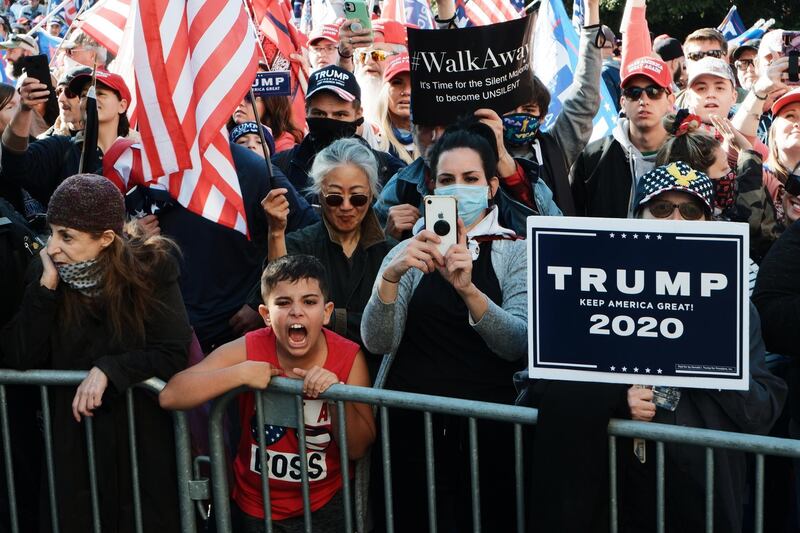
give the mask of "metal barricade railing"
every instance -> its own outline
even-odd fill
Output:
[[[538,410],[530,408],[379,389],[334,385],[319,398],[337,402],[337,409],[343,409],[343,401],[353,401],[377,406],[379,410],[386,524],[386,532],[395,531],[392,488],[391,451],[388,437],[390,408],[423,411],[426,460],[428,519],[430,532],[436,531],[437,516],[435,474],[432,431],[432,414],[458,415],[468,419],[472,495],[471,508],[474,531],[480,531],[480,498],[478,473],[479,449],[476,426],[479,419],[500,421],[514,424],[514,459],[517,532],[525,531],[525,499],[523,465],[523,425],[537,424]],[[756,454],[755,467],[755,532],[763,532],[764,508],[764,456],[769,455],[800,458],[800,441],[788,439],[662,424],[615,419],[609,422],[610,510],[610,532],[615,533],[619,529],[616,457],[617,437],[642,438],[656,442],[656,531],[664,532],[665,514],[664,444],[671,443],[705,447],[706,451],[706,481],[705,496],[707,533],[713,531],[714,471],[713,449],[734,450]],[[213,507],[218,510],[216,522],[219,533],[230,532],[229,500],[230,495],[225,464],[221,418],[229,401],[242,391],[231,391],[214,404],[210,422],[210,431]],[[302,417],[302,382],[285,378],[273,378],[268,389],[257,393],[256,405],[259,428],[266,419],[265,402],[274,410],[281,403],[297,417]],[[304,492],[306,531],[312,531],[306,488]],[[347,531],[355,531],[348,502],[344,523]],[[339,417],[339,441],[343,443],[346,430],[344,417]],[[300,421],[296,419],[291,422],[299,428],[301,449],[305,447]],[[346,445],[342,445],[342,471],[346,472]],[[266,470],[262,468],[262,487],[269,485]],[[268,494],[265,490],[265,516],[269,517]],[[343,490],[346,503],[351,492],[346,483]],[[270,531],[269,520],[265,519],[266,531]],[[303,474],[303,483],[307,483],[307,474]],[[301,453],[301,465],[306,457]]]
[[[52,423],[49,402],[48,387],[61,386],[76,387],[89,374],[84,371],[33,370],[24,372],[0,369],[0,438],[2,445],[8,498],[10,526],[13,533],[20,532],[11,444],[6,385],[39,386],[41,398],[46,477],[51,520],[51,528],[54,533],[59,532],[58,509],[55,487]],[[194,533],[196,529],[196,518],[190,488],[193,481],[189,431],[186,413],[173,412],[179,510],[182,532]],[[143,533],[142,506],[138,467],[138,449],[133,398],[133,392],[130,388],[126,393],[132,485],[134,521],[135,532]],[[99,533],[101,529],[92,417],[83,417],[87,447],[93,531]],[[135,386],[157,395],[164,386],[164,382],[154,377]]]
[[[386,531],[394,532],[391,449],[388,436],[390,408],[423,412],[425,460],[427,480],[428,521],[431,531],[435,531],[437,522],[436,489],[432,414],[443,414],[467,417],[470,449],[470,480],[473,488],[478,488],[479,443],[477,429],[477,420],[493,420],[514,424],[513,437],[517,531],[525,531],[525,512],[523,426],[537,424],[537,409],[379,389],[334,385],[320,397],[336,403],[338,412],[344,412],[344,401],[354,401],[376,406],[380,416],[381,445]],[[713,449],[735,450],[755,454],[755,489],[754,510],[755,532],[763,532],[765,475],[763,458],[767,455],[800,458],[800,441],[787,439],[624,420],[612,420],[609,425],[610,506],[610,530],[615,533],[619,528],[616,457],[617,437],[642,438],[656,442],[656,531],[664,531],[665,515],[664,443],[672,443],[704,447],[706,451],[706,531],[713,531],[714,475]],[[211,491],[206,480],[199,479],[199,465],[205,458],[196,458],[194,478],[186,413],[173,413],[177,466],[177,482],[181,525],[183,533],[196,533],[197,502],[211,499],[218,533],[231,532],[230,496],[222,419],[227,405],[241,390],[236,390],[216,400],[210,415],[209,428]],[[11,445],[6,385],[39,386],[41,398],[46,476],[53,532],[58,531],[52,425],[47,388],[57,386],[77,386],[86,376],[87,372],[38,370],[24,372],[0,370],[0,438],[7,481],[11,531],[19,532]],[[301,450],[306,444],[301,381],[275,377],[266,391],[256,391],[256,416],[260,429],[267,423],[296,427]],[[135,530],[142,531],[142,503],[139,487],[137,445],[133,394],[126,393],[131,457]],[[351,494],[359,492],[346,474],[343,478],[344,524],[348,531],[363,531],[363,520],[351,508]],[[306,456],[300,452],[302,490],[306,531],[312,531]],[[342,472],[348,472],[345,416],[340,416],[336,430],[341,454]],[[84,418],[90,476],[95,477],[94,444],[91,418]],[[267,469],[262,468],[262,490],[264,494],[265,530],[271,531]],[[471,503],[474,531],[480,531],[480,492],[473,489]],[[91,494],[94,531],[100,531],[97,484],[92,480]],[[165,386],[160,380],[151,379],[136,386],[157,394]],[[259,431],[260,464],[267,465],[263,430]]]

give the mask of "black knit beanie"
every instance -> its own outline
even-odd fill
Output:
[[[118,188],[105,177],[93,174],[79,174],[70,177],[63,181],[56,189],[51,197],[47,211],[47,219],[48,223],[67,227],[86,232],[102,232],[109,229],[113,230],[116,234],[121,235],[126,218],[124,199]]]

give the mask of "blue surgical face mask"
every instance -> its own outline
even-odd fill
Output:
[[[454,196],[457,200],[458,215],[463,221],[465,226],[469,226],[481,218],[488,207],[488,201],[489,187],[477,185],[448,185],[435,188],[434,193],[437,195]]]

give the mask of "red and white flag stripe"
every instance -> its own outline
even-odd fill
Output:
[[[131,11],[131,0],[99,0],[94,6],[84,12],[79,18],[80,29],[90,36],[114,55],[118,55],[123,36],[124,28]]]
[[[257,68],[257,50],[255,38],[249,27],[248,16],[240,0],[149,0],[140,3],[136,11],[134,67],[136,76],[137,116],[144,149],[143,170],[145,178],[165,186],[172,197],[190,210],[216,222],[246,233],[246,216],[236,171],[232,160],[225,124],[251,85]]]
[[[475,25],[486,25],[514,20],[521,17],[520,13],[515,10],[508,0],[470,0],[466,2],[465,10],[468,17]]]

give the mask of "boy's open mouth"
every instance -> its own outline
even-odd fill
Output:
[[[290,324],[288,334],[290,344],[295,345],[301,345],[305,342],[307,334],[307,330],[303,325],[299,324]]]

